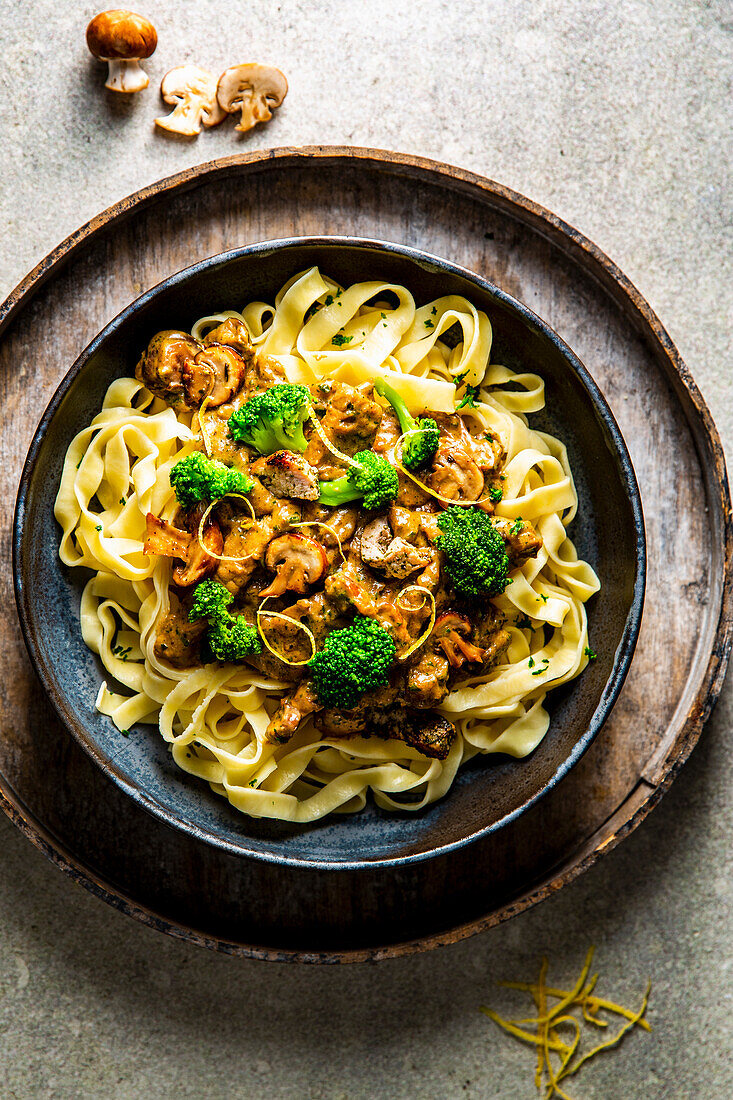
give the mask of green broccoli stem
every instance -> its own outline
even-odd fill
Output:
[[[404,434],[417,428],[419,423],[410,413],[404,400],[401,396],[394,388],[381,378],[375,381],[374,386],[375,390],[389,402],[397,416],[402,434]]]
[[[364,494],[347,475],[335,480],[320,482],[319,503],[334,507],[361,499]]]

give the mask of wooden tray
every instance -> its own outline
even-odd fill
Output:
[[[0,308],[2,402],[3,606],[13,608],[9,547],[13,501],[29,440],[52,393],[77,355],[106,322],[143,290],[197,259],[245,243],[290,235],[348,233],[412,244],[479,272],[531,306],[572,346],[603,389],[626,437],[641,487],[647,525],[649,565],[643,628],[629,678],[611,718],[580,764],[538,806],[498,833],[449,855],[409,867],[347,873],[293,870],[231,856],[170,829],[144,812],[101,774],[60,726],[29,665],[14,614],[2,618],[0,672],[5,692],[0,758],[0,797],[6,813],[51,860],[98,896],[155,928],[225,952],[266,958],[333,962],[394,956],[451,942],[501,922],[569,882],[639,824],[665,791],[696,742],[720,690],[731,643],[731,511],[723,454],[714,424],[693,380],[654,313],[620,271],[588,240],[536,204],[486,179],[422,159],[361,149],[306,148],[237,155],[183,172],[121,201],[67,239],[23,281]]]

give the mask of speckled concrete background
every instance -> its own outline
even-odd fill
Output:
[[[109,104],[100,70],[86,56],[83,29],[96,8],[78,0],[0,0],[0,165],[0,290],[3,294],[62,237],[122,195],[191,164],[243,148],[312,143],[353,143],[426,154],[485,173],[537,199],[589,235],[628,273],[663,319],[701,386],[729,448],[733,442],[733,379],[729,351],[733,254],[728,216],[733,12],[725,0],[433,0],[419,4],[396,0],[259,0],[139,0],[159,30],[160,46],[149,64],[151,87],[131,103]],[[216,957],[141,928],[73,886],[3,819],[0,823],[0,1059],[3,1097],[180,1097],[342,1100],[463,1097],[514,1100],[533,1096],[531,1052],[500,1036],[476,1007],[485,1000],[506,1011],[521,1004],[495,988],[497,978],[530,976],[542,951],[549,954],[556,980],[571,981],[590,942],[595,943],[604,990],[634,1003],[651,975],[653,1035],[634,1034],[618,1053],[590,1065],[570,1095],[597,1100],[728,1100],[733,1094],[733,1006],[731,999],[733,783],[733,691],[729,685],[699,747],[661,806],[634,836],[558,897],[496,931],[431,955],[372,966],[332,969],[301,968]],[[292,91],[271,126],[239,140],[228,126],[184,145],[153,132],[158,80],[167,69],[188,59],[217,70],[243,59],[271,60],[287,73]]]

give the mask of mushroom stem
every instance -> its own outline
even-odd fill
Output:
[[[108,77],[104,87],[115,92],[132,93],[145,89],[149,83],[149,78],[136,59],[126,60],[109,59],[108,64]]]

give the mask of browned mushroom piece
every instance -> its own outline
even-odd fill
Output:
[[[430,550],[413,546],[403,538],[395,536],[386,517],[378,517],[366,525],[361,535],[360,550],[362,560],[373,569],[383,573],[392,578],[403,579],[419,569],[424,568],[429,564],[431,557]]]
[[[474,501],[480,499],[484,486],[484,475],[478,464],[465,448],[451,438],[442,440],[435,455],[430,473],[426,480],[427,485],[442,496],[451,500]]]
[[[218,560],[207,552],[221,555],[223,547],[223,537],[219,526],[213,519],[209,519],[204,528],[202,545],[197,535],[184,531],[157,517],[150,512],[146,516],[146,539],[144,545],[144,553],[175,558],[180,562],[173,568],[172,579],[174,584],[180,587],[188,587],[211,575],[217,568]]]
[[[189,405],[200,406],[206,398],[207,407],[217,407],[228,401],[240,388],[245,377],[246,367],[244,359],[234,348],[221,344],[210,344],[184,363],[182,374],[183,385]]]
[[[86,39],[89,50],[95,58],[108,63],[108,76],[105,87],[113,91],[123,93],[133,93],[147,88],[149,81],[148,77],[139,64],[139,60],[151,57],[157,46],[157,34],[152,23],[144,17],[127,10],[116,9],[99,13],[90,22],[86,31]]]
[[[290,696],[286,696],[279,705],[266,729],[265,738],[270,743],[282,744],[290,739],[304,718],[320,710],[321,706],[315,695],[310,681],[303,681]]]
[[[205,346],[218,343],[233,347],[243,358],[249,364],[255,355],[249,332],[244,322],[235,317],[230,317],[219,324],[202,338]]]
[[[241,112],[240,119],[235,129],[245,133],[259,123],[269,121],[272,116],[272,110],[280,106],[288,91],[287,81],[283,73],[277,68],[255,63],[247,63],[230,67],[219,78],[217,93],[219,105],[228,114]]]
[[[308,463],[302,455],[285,450],[280,450],[266,457],[262,457],[252,464],[251,471],[270,491],[275,497],[314,501],[318,499],[319,493],[318,471]]]
[[[173,406],[189,403],[183,381],[184,369],[190,364],[201,349],[201,345],[189,335],[183,332],[174,330],[164,330],[153,336],[135,369],[135,376],[141,382],[154,394]]]
[[[193,64],[186,64],[172,69],[164,76],[161,85],[161,96],[166,103],[173,106],[174,110],[168,115],[156,118],[154,124],[163,130],[185,136],[197,136],[201,131],[201,127],[211,128],[221,123],[226,117],[217,100],[217,78],[208,71]]]
[[[481,664],[485,661],[486,651],[471,642],[472,625],[468,617],[454,611],[448,611],[438,617],[433,628],[432,639],[438,647],[442,649],[452,668],[456,669],[461,667],[465,662]]]
[[[268,570],[276,572],[276,577],[267,589],[262,590],[262,596],[281,596],[287,591],[293,591],[301,594],[324,576],[327,568],[327,558],[324,548],[317,540],[295,533],[288,533],[271,540],[265,556],[265,564]]]
[[[520,565],[530,557],[536,557],[543,544],[541,537],[534,527],[529,521],[513,520],[492,515],[491,522],[505,540],[510,563],[513,567]]]
[[[438,714],[427,715],[399,707],[391,710],[375,708],[366,711],[362,716],[369,729],[381,737],[401,740],[425,756],[436,759],[446,759],[456,736],[455,726]],[[342,735],[347,736],[348,723],[344,722]],[[359,730],[355,729],[351,735],[358,734]]]

